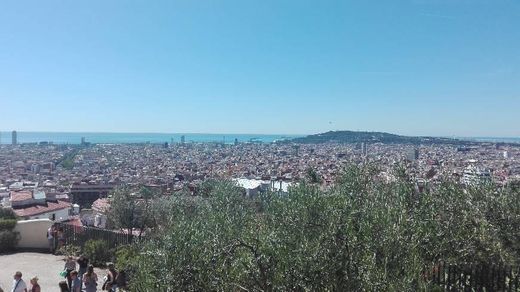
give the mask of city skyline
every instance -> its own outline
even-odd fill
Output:
[[[520,57],[517,53],[520,49],[520,3],[512,1],[416,1],[386,3],[342,1],[262,1],[245,3],[240,1],[205,2],[183,1],[157,1],[153,3],[92,1],[85,3],[50,1],[44,5],[36,1],[21,2],[7,1],[0,12],[0,39],[4,40],[0,50],[0,127],[4,133],[14,130],[42,132],[288,134],[306,135],[335,130],[379,131],[411,136],[520,137],[520,116],[516,113],[520,105]]]

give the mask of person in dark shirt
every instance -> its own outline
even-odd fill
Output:
[[[118,289],[122,290],[126,290],[128,289],[127,284],[128,281],[126,273],[124,270],[120,270],[116,278],[116,281]]]
[[[79,255],[81,256],[77,259],[78,266],[79,265],[78,276],[81,280],[88,267],[89,261],[90,260],[83,255]]]
[[[115,292],[117,289],[117,284],[116,280],[118,275],[118,273],[115,269],[115,267],[113,263],[107,263],[108,271],[106,278],[105,284],[103,288],[103,290],[107,290],[113,292]]]
[[[63,281],[59,282],[59,284],[60,292],[69,292],[69,288],[67,283],[66,281]]]
[[[82,286],[83,283],[83,276],[86,272],[88,267],[89,261],[90,260],[83,255],[79,255],[81,256],[77,259],[77,263],[79,267],[78,272],[78,277]]]

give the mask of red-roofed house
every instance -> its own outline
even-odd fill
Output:
[[[11,192],[10,200],[11,202],[11,206],[16,215],[27,220],[32,219],[49,219],[58,222],[68,220],[72,212],[72,204],[66,201],[48,198],[43,191],[35,190],[33,191],[23,191]]]

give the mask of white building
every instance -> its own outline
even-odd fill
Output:
[[[246,196],[251,197],[257,196],[258,194],[263,192],[272,191],[280,193],[287,193],[292,183],[282,181],[278,181],[260,180],[254,179],[241,178],[233,180],[237,185],[245,190]]]
[[[72,206],[70,202],[56,199],[56,197],[51,194],[47,195],[44,191],[38,190],[31,191],[27,190],[23,191],[10,192],[10,206],[17,216],[27,220],[36,219],[49,219],[53,221],[59,222],[68,220],[72,213]]]
[[[487,169],[480,168],[473,165],[470,165],[464,169],[462,177],[462,182],[466,185],[477,185],[490,182],[491,180],[491,172]]]

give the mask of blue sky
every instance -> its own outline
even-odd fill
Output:
[[[303,134],[343,129],[384,131],[408,135],[479,136],[520,136],[520,0],[490,0],[329,1],[247,0],[225,1],[196,0],[111,1],[23,1],[2,1],[0,11],[0,129],[27,131],[177,132],[226,133],[270,133]]]

